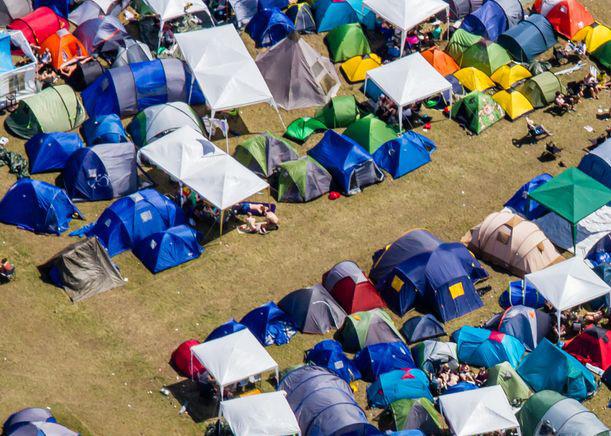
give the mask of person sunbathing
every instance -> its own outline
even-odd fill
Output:
[[[573,110],[575,110],[573,106],[567,102],[565,95],[559,91],[557,91],[555,95],[555,99],[554,102],[557,108],[568,111]]]
[[[245,223],[239,226],[239,230],[248,233],[266,234],[267,230],[261,225],[264,223],[258,223],[252,213],[248,212],[245,219]]]
[[[461,364],[459,367],[459,373],[458,375],[460,379],[460,381],[469,383],[476,384],[476,381],[474,375],[471,370],[469,365],[465,364]]]
[[[263,227],[267,230],[277,230],[279,226],[279,219],[277,215],[267,206],[263,206],[263,210],[262,211],[265,218],[265,222],[263,223]]]
[[[535,124],[533,120],[532,121],[529,117],[525,117],[529,134],[534,137],[543,135],[552,136],[553,134],[541,124]]]

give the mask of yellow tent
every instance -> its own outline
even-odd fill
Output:
[[[535,109],[524,95],[517,91],[509,92],[502,90],[493,95],[493,99],[505,110],[506,114],[512,121]]]
[[[575,41],[585,41],[587,52],[592,53],[599,47],[611,40],[611,29],[599,23],[595,23],[584,27],[576,33],[573,39]]]
[[[496,83],[505,89],[509,89],[516,83],[521,80],[526,79],[532,77],[532,74],[522,65],[517,64],[510,67],[509,65],[505,65],[496,70],[490,77],[492,81]]]
[[[460,82],[462,85],[471,91],[484,91],[495,86],[491,79],[487,75],[481,71],[473,67],[466,67],[468,68],[463,68],[453,74]]]
[[[379,67],[382,63],[381,57],[374,53],[370,53],[369,55],[363,56],[355,56],[342,63],[340,67],[349,82],[357,82],[365,80],[367,71]]]

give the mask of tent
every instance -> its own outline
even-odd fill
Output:
[[[316,31],[319,33],[331,31],[341,25],[358,22],[358,16],[356,11],[348,1],[343,0],[339,1],[329,0],[319,0],[313,4],[314,15],[317,26]]]
[[[356,56],[349,59],[341,64],[340,67],[346,78],[351,83],[365,81],[367,72],[382,65],[382,60],[376,53],[372,53],[362,56]]]
[[[348,314],[379,308],[385,306],[376,289],[371,282],[358,266],[357,264],[351,261],[342,261],[334,266],[322,276],[322,283],[325,288]]]
[[[40,84],[36,77],[37,65],[37,59],[31,47],[21,31],[15,31],[7,30],[4,32],[0,33],[0,51],[2,59],[0,74],[0,99],[5,100],[11,99],[20,100],[23,98],[36,93],[40,91]],[[14,65],[11,55],[11,47],[19,49],[23,54],[23,62],[18,66]],[[0,1],[0,9],[2,4]]]
[[[29,170],[31,174],[41,173],[51,171],[62,170],[66,162],[72,153],[85,146],[77,133],[66,133],[59,132],[55,133],[41,133],[34,136],[26,142],[25,147],[29,162]]]
[[[454,99],[462,97],[466,95],[467,91],[460,82],[453,74],[444,77],[451,84],[452,88],[450,90],[443,92],[443,97],[445,101],[450,101],[450,99]]]
[[[512,336],[520,340],[528,352],[534,350],[540,341],[551,333],[552,329],[552,317],[547,313],[530,307],[519,305],[508,307],[502,314],[498,314],[498,322],[493,329]]]
[[[232,318],[226,322],[220,325],[213,330],[209,334],[203,342],[206,342],[221,338],[245,329],[247,327]]]
[[[89,54],[87,50],[79,40],[71,33],[65,29],[61,29],[47,38],[40,44],[39,54],[42,55],[47,49],[51,55],[51,64],[55,69],[59,69],[68,62],[73,61],[80,57],[87,57]]]
[[[599,145],[584,156],[581,160],[578,166],[578,169],[607,187],[607,188],[611,189],[611,139],[607,139],[605,142]]]
[[[389,141],[394,140],[397,136],[397,132],[383,121],[372,114],[366,116],[355,121],[346,128],[343,135],[354,140],[369,153],[372,154],[383,144]]]
[[[458,355],[458,361],[480,367],[488,368],[502,362],[507,361],[514,368],[517,366],[525,352],[525,347],[519,340],[510,335],[494,331],[468,326],[463,326],[452,334],[452,340],[457,343]]]
[[[478,91],[473,91],[465,96],[452,106],[451,116],[468,129],[474,133],[478,134],[495,123],[502,119],[505,114],[503,109],[488,95]]]
[[[425,398],[432,402],[433,398],[429,388],[429,381],[428,377],[422,370],[414,368],[404,368],[381,374],[367,389],[367,399],[369,407],[387,408],[393,402],[403,399],[412,399]]]
[[[548,212],[546,208],[540,205],[535,201],[528,197],[528,193],[532,191],[553,178],[549,173],[543,173],[536,176],[517,190],[515,194],[503,205],[505,207],[527,219],[535,219],[542,216]]]
[[[488,369],[488,377],[483,387],[493,386],[500,385],[512,407],[519,407],[533,395],[533,393],[529,387],[511,365],[507,362],[502,362]]]
[[[141,148],[171,132],[185,126],[189,126],[194,130],[203,134],[205,132],[203,124],[200,118],[194,110],[187,104],[183,102],[173,102],[151,106],[138,113],[130,122],[126,128],[136,147]]]
[[[357,106],[356,100],[353,95],[348,95],[346,96],[337,96],[332,98],[326,106],[317,111],[314,119],[316,119],[329,129],[334,129],[340,127],[346,127],[359,118],[359,110]]]
[[[276,181],[275,191],[277,200],[281,202],[307,202],[315,199],[329,192],[332,181],[332,177],[326,169],[309,156],[305,156],[295,160],[289,161],[282,163],[278,166],[278,174]]]
[[[368,72],[365,84],[365,91],[370,80],[388,97],[394,101],[398,108],[399,130],[403,131],[402,120],[402,108],[415,102],[423,100],[451,89],[451,85],[419,52],[399,59]]]
[[[411,349],[412,355],[418,367],[429,374],[435,374],[442,364],[447,364],[454,369],[458,369],[457,346],[454,342],[443,342],[435,340],[426,340],[415,345]]]
[[[546,71],[529,79],[523,84],[515,89],[526,97],[534,108],[542,108],[553,102],[557,91],[562,91],[563,87],[558,77],[550,71]]]
[[[84,123],[81,130],[86,142],[89,146],[105,143],[118,143],[129,142],[128,137],[122,124],[121,120],[117,114],[110,114],[106,115],[102,115],[94,118],[90,118],[86,121]]]
[[[611,331],[594,325],[592,325],[584,330],[577,336],[568,342],[563,346],[563,350],[570,354],[584,364],[589,364],[601,369],[604,371],[611,366]]]
[[[528,400],[517,414],[523,436],[535,436],[553,433],[559,436],[592,436],[608,434],[609,428],[591,411],[574,399],[567,398],[556,392],[545,390],[535,394]]]
[[[515,61],[520,62],[529,62],[534,61],[535,57],[543,53],[556,44],[556,37],[552,26],[546,18],[538,14],[531,14],[515,26],[509,29],[498,37],[498,44],[505,48]]]
[[[156,24],[154,29],[158,32],[158,40],[157,44],[160,44],[161,31],[164,27],[166,23],[191,14],[195,15],[203,26],[208,27],[214,26],[214,21],[206,3],[204,0],[142,0],[144,4],[152,14],[157,16],[159,23],[158,28]]]
[[[492,41],[496,41],[502,33],[518,24],[524,17],[524,12],[522,4],[519,0],[492,0],[486,2],[478,9],[465,17],[461,24],[461,28],[471,33],[480,35]]]
[[[345,24],[335,28],[330,32],[325,37],[329,50],[330,56],[333,62],[343,62],[355,56],[371,54],[371,49],[368,41],[364,33],[360,24],[356,23],[350,24]]]
[[[547,390],[552,390],[582,402],[595,393],[597,386],[595,379],[591,372],[576,359],[544,338],[534,351],[527,355],[522,361],[517,371],[527,384],[536,392]]]
[[[318,343],[311,349],[305,353],[304,361],[311,365],[315,365],[326,369],[348,383],[350,383],[361,378],[361,375],[357,367],[344,353],[340,343],[332,339],[328,339]]]
[[[177,101],[195,104],[203,103],[203,97],[186,64],[176,59],[169,58],[127,65],[123,67],[106,70],[103,75],[97,78],[95,82],[85,89],[82,94],[83,102],[88,114],[92,117],[114,113],[122,117],[133,115],[150,106]]]
[[[297,33],[293,33],[266,52],[257,57],[256,63],[276,102],[279,106],[287,110],[323,105],[336,95],[340,85],[339,78],[333,65],[328,58],[322,56],[303,39]],[[285,73],[290,71],[290,75]]]
[[[109,15],[118,16],[124,8],[128,6],[131,0],[84,0],[68,14],[68,20],[77,26],[88,20],[97,18],[101,16],[105,16]]]
[[[504,430],[519,429],[519,424],[502,388],[497,385],[484,388],[439,396],[439,407],[453,433],[457,436],[461,436],[491,433]]]
[[[303,117],[295,120],[286,129],[285,136],[294,141],[299,142],[305,142],[309,136],[318,131],[323,131],[327,129],[326,125],[321,121],[315,118],[307,117]]]
[[[219,414],[226,421],[235,436],[244,436],[258,434],[277,435],[300,434],[300,429],[297,420],[286,398],[286,392],[277,392],[265,393],[228,400],[221,402]]]
[[[407,233],[393,243],[374,253],[370,277],[391,309],[399,315],[403,315],[417,304],[430,313],[434,313],[438,319],[444,322],[457,318],[477,309],[483,305],[475,289],[475,283],[489,276],[479,263],[461,243],[445,243],[425,230],[414,230]]]
[[[600,46],[593,54],[592,52],[592,57],[598,61],[602,67],[608,69],[606,70],[611,70],[611,41],[610,41]]]
[[[264,178],[272,175],[282,163],[298,159],[299,155],[291,145],[286,141],[267,132],[266,133],[252,137],[237,145],[234,154],[235,159],[247,168],[259,176]]]
[[[308,155],[319,163],[333,176],[333,180],[339,191],[347,195],[354,195],[367,186],[380,182],[384,179],[384,175],[374,162],[370,154],[366,151],[353,140],[332,130],[328,130],[318,144],[308,151]]]
[[[543,232],[532,222],[524,219],[508,211],[493,213],[487,216],[482,223],[470,230],[461,241],[466,244],[470,251],[481,259],[501,267],[518,276],[522,277],[526,274],[541,270],[563,259]]]
[[[197,232],[187,225],[183,224],[160,231],[149,235],[138,241],[132,249],[137,258],[154,274],[179,265],[200,257],[204,250],[198,242]]]
[[[68,131],[76,128],[84,121],[86,114],[78,96],[68,85],[60,85],[46,88],[39,93],[31,96],[20,101],[17,109],[8,116],[5,121],[6,128],[16,135],[28,139],[38,133],[61,132]]]
[[[451,19],[458,20],[463,18],[481,7],[483,0],[448,0],[450,15]]]
[[[74,215],[81,217],[81,213],[70,200],[64,191],[57,187],[45,182],[27,178],[23,178],[18,180],[9,188],[0,202],[0,222],[16,226],[22,229],[38,233],[60,234],[68,229],[69,224]]]
[[[116,51],[125,46],[125,39],[129,36],[126,30],[117,17],[111,15],[88,20],[80,24],[74,32],[74,36],[83,43],[86,50],[92,54],[102,54],[113,51]]]
[[[458,65],[451,56],[447,54],[436,46],[435,46],[420,53],[441,75],[445,77],[458,71],[460,67]]]
[[[443,434],[447,429],[447,425],[443,417],[437,410],[431,401],[426,398],[420,398],[418,399],[402,399],[391,403],[389,408],[393,418],[395,431],[396,430],[400,436],[402,430],[419,429],[425,434]]]
[[[81,92],[94,82],[99,77],[107,70],[100,64],[99,60],[92,58],[85,62],[76,62],[74,71],[71,76],[65,79],[66,84],[70,85],[76,92]]]
[[[117,68],[131,64],[149,61],[153,61],[153,56],[148,46],[144,43],[138,40],[135,40],[129,36],[124,38],[122,46],[118,48],[111,67],[113,68]]]
[[[266,346],[273,345],[286,345],[297,332],[294,324],[291,318],[274,303],[270,301],[252,310],[241,319],[240,323],[248,328],[262,345]]]
[[[490,77],[493,82],[499,85],[504,89],[507,90],[513,87],[516,83],[529,78],[533,75],[523,66],[519,64],[515,64],[513,65],[504,65],[496,70]]]
[[[28,436],[32,435],[41,436],[78,436],[79,434],[69,429],[64,426],[54,422],[29,422],[25,423],[14,431],[9,434],[12,436],[22,436],[20,435]]]
[[[474,67],[465,67],[453,74],[460,82],[463,86],[471,91],[484,91],[495,86],[494,83],[486,74]]]
[[[383,309],[373,309],[373,310],[362,312],[356,312],[346,318],[344,323],[337,333],[337,337],[347,352],[355,352],[373,344],[402,341],[401,336],[389,315]]]
[[[586,255],[585,258],[590,264],[594,266],[598,266],[606,263],[611,264],[611,234],[606,234],[597,241],[592,247]]]
[[[287,16],[294,24],[296,31],[302,33],[311,33],[316,31],[316,22],[310,5],[306,2],[294,3],[289,5],[285,12]]]
[[[290,293],[284,297],[278,302],[278,306],[290,317],[296,326],[303,333],[318,334],[325,334],[332,329],[338,329],[343,324],[346,314],[322,285],[317,284],[310,287],[297,290]]]
[[[533,7],[536,12],[546,17],[553,27],[555,31],[570,39],[574,37],[580,29],[594,23],[594,19],[587,9],[577,0],[536,0]]]
[[[201,343],[197,340],[191,339],[180,344],[172,354],[169,362],[173,369],[181,376],[193,379],[198,378],[199,374],[203,373],[206,369],[196,360],[191,362],[191,348]]]
[[[482,72],[487,76],[491,76],[497,70],[503,66],[510,63],[511,59],[507,51],[498,44],[485,39],[482,39],[464,51],[461,59],[460,66],[464,68],[468,67],[472,67]]]
[[[611,40],[611,29],[608,27],[596,22],[582,28],[582,29],[575,34],[572,40],[585,42],[587,51],[590,54],[596,51],[598,47],[599,47]]]
[[[436,146],[434,142],[428,138],[420,134],[413,131],[406,131],[399,137],[383,143],[373,154],[373,158],[380,168],[386,171],[394,178],[398,178],[430,162],[431,160],[431,153],[436,150]]]
[[[19,427],[27,424],[31,422],[46,422],[55,423],[56,419],[48,408],[44,408],[28,407],[11,414],[6,420],[3,425],[3,434],[9,435]]]
[[[406,321],[401,328],[401,332],[409,345],[426,340],[435,338],[446,335],[443,324],[436,319],[434,315],[430,314],[425,314],[425,315],[413,317]]]
[[[453,33],[451,38],[446,47],[445,51],[460,65],[464,52],[469,48],[478,42],[482,40],[482,36],[470,33],[463,29],[459,28]]]
[[[537,309],[545,306],[546,302],[545,298],[538,293],[535,287],[523,280],[511,281],[508,288],[499,297],[499,305],[504,309],[514,306],[519,306],[521,305]]]
[[[41,7],[34,10],[28,14],[21,17],[17,18],[6,27],[12,30],[18,30],[22,32],[29,44],[40,46],[44,40],[59,30],[69,28],[69,23],[63,18],[59,16],[51,9],[47,7]]]
[[[85,201],[91,201],[108,200],[137,192],[139,184],[136,161],[136,151],[134,145],[128,142],[118,144],[99,144],[92,147],[82,148],[73,153],[67,161],[62,173],[63,183],[70,198]]]
[[[51,279],[56,285],[63,288],[73,302],[81,301],[103,292],[123,286],[125,282],[118,269],[112,262],[107,252],[96,238],[88,238],[74,243],[65,248],[46,264],[46,268]]]
[[[378,379],[381,375],[394,370],[399,370],[416,367],[408,347],[402,342],[390,342],[388,343],[381,343],[370,345],[364,348],[356,354],[353,361],[360,372],[363,380],[369,382],[373,382]]]
[[[30,1],[14,0],[2,0],[0,3],[0,25],[5,26],[9,24],[16,19],[21,18],[27,15],[33,11],[32,5]]]
[[[245,30],[255,42],[257,48],[270,47],[276,44],[285,38],[295,30],[294,24],[279,8],[273,8],[269,9],[260,9],[252,18],[247,25]]]

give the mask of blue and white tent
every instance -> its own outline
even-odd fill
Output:
[[[295,30],[294,24],[279,8],[275,7],[270,9],[260,9],[257,13],[250,21],[246,27],[246,31],[255,42],[257,47],[269,47],[277,43],[286,37]]]
[[[296,328],[291,318],[274,303],[270,301],[252,310],[241,319],[240,323],[246,326],[259,341],[263,346],[287,344],[290,340],[297,332]]]
[[[129,142],[127,134],[121,122],[120,117],[116,114],[109,114],[90,118],[86,121],[84,123],[81,129],[86,142],[90,147],[99,144],[118,143]]]
[[[57,132],[53,133],[40,133],[35,135],[26,142],[25,147],[29,162],[30,173],[33,174],[53,171],[62,170],[70,156],[76,151],[84,147],[83,142],[78,134],[73,132],[66,133],[62,132]]]
[[[611,139],[607,139],[606,141],[584,156],[578,166],[579,169],[588,175],[601,183],[611,189]]]
[[[160,232],[154,233],[138,242],[133,249],[134,253],[151,272],[157,273],[182,264],[199,257],[204,252],[204,248],[199,244],[196,231],[187,225],[179,225]]]
[[[407,131],[401,136],[382,144],[373,154],[373,158],[377,165],[388,173],[394,178],[398,178],[430,162],[431,160],[430,154],[436,150],[436,146],[433,141],[424,136],[412,131]]]
[[[478,9],[474,12],[466,16],[462,22],[461,29],[474,34],[482,36],[487,39],[496,42],[500,35],[520,22],[524,17],[524,10],[519,0],[488,0]]]

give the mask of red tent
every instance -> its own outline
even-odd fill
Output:
[[[569,342],[563,347],[564,351],[572,355],[579,360],[582,364],[588,363],[604,370],[611,367],[611,331],[596,326],[592,326],[584,330],[584,331]]]
[[[47,7],[40,7],[23,17],[15,20],[7,26],[9,29],[18,30],[22,32],[29,43],[40,46],[43,41],[61,29],[68,29],[69,25],[68,21],[58,15],[51,9]]]
[[[545,16],[552,25],[555,31],[570,39],[582,28],[594,23],[594,19],[587,9],[580,3],[576,0],[536,0],[534,6],[536,12]]]
[[[205,369],[197,359],[191,359],[191,348],[201,343],[193,339],[186,341],[179,345],[177,349],[173,352],[170,360],[170,364],[181,376],[193,378],[205,370]]]
[[[349,261],[343,261],[336,265],[323,275],[322,281],[324,286],[344,310],[349,314],[361,311],[365,311],[386,306],[375,287],[356,263]]]

